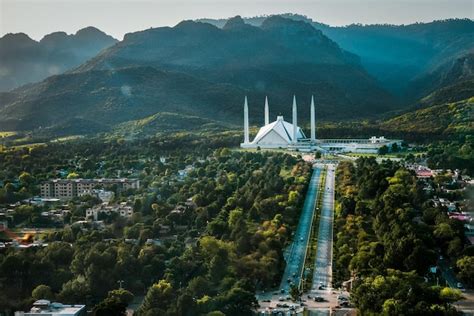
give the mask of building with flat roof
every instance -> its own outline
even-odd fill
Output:
[[[127,203],[123,202],[117,205],[109,205],[106,203],[90,208],[86,210],[86,217],[89,218],[93,218],[96,222],[98,219],[100,213],[108,215],[115,213],[122,217],[130,218],[133,214],[133,208],[132,206],[128,206]]]
[[[33,303],[33,306],[30,311],[26,312],[15,312],[15,316],[35,316],[39,315],[44,316],[86,316],[86,310],[85,305],[66,305],[61,303],[55,302],[51,302],[48,300],[38,300]]]
[[[104,188],[104,187],[116,185],[119,190],[136,189],[140,188],[140,183],[138,179],[129,179],[125,178],[111,179],[104,178],[102,179],[54,179],[42,182],[40,186],[40,193],[42,198],[57,198],[65,200],[88,194],[97,188]]]

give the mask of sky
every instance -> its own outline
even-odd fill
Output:
[[[88,26],[94,26],[118,39],[122,39],[124,34],[153,27],[172,26],[185,19],[210,18],[225,18],[237,15],[245,17],[283,13],[296,13],[305,15],[316,21],[332,25],[346,25],[354,23],[370,24],[377,23],[406,24],[450,18],[467,18],[474,19],[474,0],[185,0],[36,0],[0,0],[0,35],[22,32],[39,41],[44,35],[57,31],[64,31],[69,34]]]

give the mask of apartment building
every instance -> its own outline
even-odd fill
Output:
[[[57,198],[65,200],[86,194],[97,188],[103,188],[115,185],[117,186],[119,190],[136,189],[140,188],[140,183],[138,179],[132,179],[120,178],[118,179],[54,179],[41,183],[40,190],[41,197],[46,198]]]

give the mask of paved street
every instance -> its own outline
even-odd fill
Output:
[[[287,265],[281,281],[280,290],[283,289],[287,295],[290,288],[290,283],[292,282],[297,285],[299,285],[304,264],[305,256],[310,234],[318,188],[320,180],[320,178],[322,167],[316,167],[313,172],[308,189],[298,225],[294,235],[294,239],[290,247],[286,257]],[[291,282],[287,282],[289,278]]]
[[[312,292],[317,291],[321,284],[325,289],[330,290],[332,278],[332,254],[333,220],[334,201],[335,169],[335,165],[331,165],[327,165],[327,171],[325,184],[322,191],[323,196],[319,226],[316,257],[312,285]]]
[[[335,164],[316,164],[312,177],[299,223],[294,237],[294,241],[286,253],[287,266],[279,289],[284,289],[286,293],[261,293],[257,296],[260,306],[259,311],[267,315],[277,310],[290,313],[288,307],[292,306],[297,311],[304,307],[309,313],[308,315],[355,315],[353,309],[348,308],[337,309],[338,303],[337,295],[343,295],[347,297],[349,293],[331,290],[332,272],[332,247],[335,177]],[[304,293],[301,302],[294,302],[286,299],[290,286],[288,280],[295,283],[299,282],[304,263],[306,249],[309,239],[313,214],[319,187],[321,172],[327,167],[325,184],[321,193],[323,197],[321,209],[321,215],[318,230],[318,245],[316,253],[315,266],[311,293]],[[277,305],[282,303],[287,304],[287,308],[279,308]],[[315,301],[314,296],[321,296],[323,301]],[[318,290],[321,281],[325,290]],[[296,278],[292,277],[295,272]]]

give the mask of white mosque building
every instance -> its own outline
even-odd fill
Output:
[[[402,140],[390,140],[383,137],[372,137],[368,139],[316,139],[315,112],[314,96],[311,97],[310,114],[310,138],[307,138],[303,131],[298,125],[296,97],[294,95],[292,109],[292,123],[286,122],[282,116],[277,116],[277,120],[270,123],[269,118],[269,106],[267,96],[265,99],[264,118],[265,124],[259,130],[253,141],[250,141],[249,129],[248,106],[247,96],[245,97],[244,106],[244,142],[240,144],[242,148],[282,149],[303,151],[340,152],[371,153],[377,153],[380,147],[385,146],[390,147],[395,143],[401,145]]]

